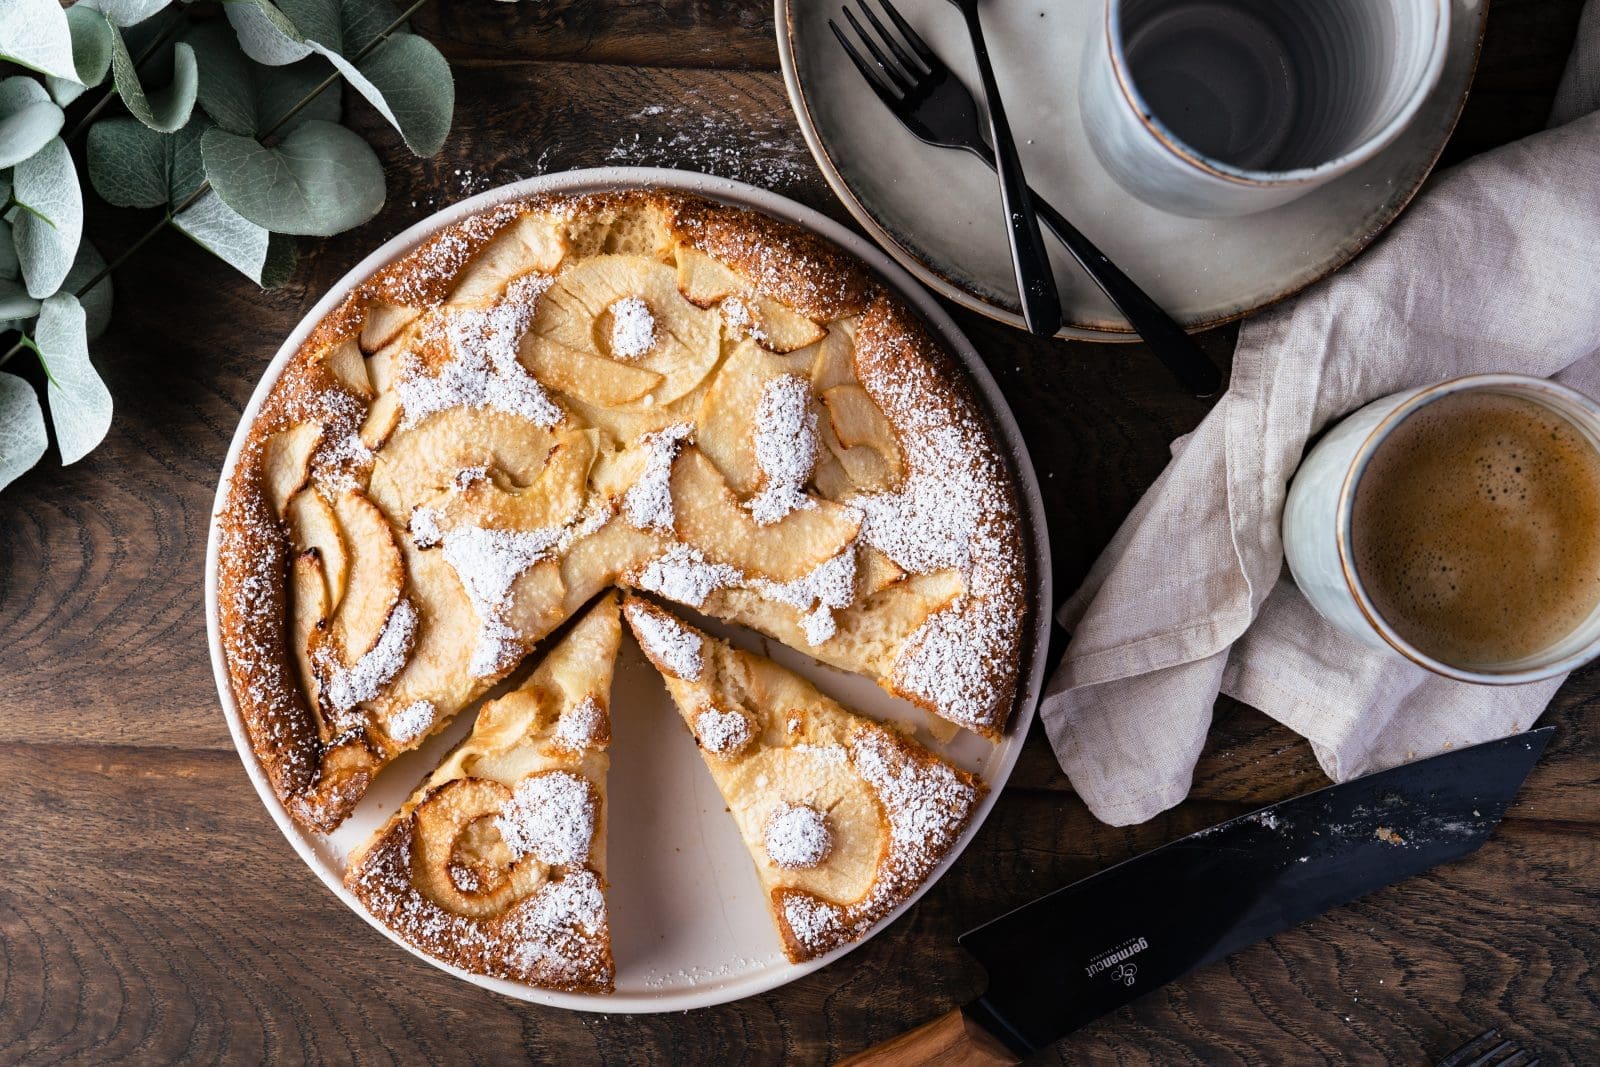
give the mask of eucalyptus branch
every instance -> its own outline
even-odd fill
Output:
[[[65,138],[70,143],[87,130],[92,123],[109,104],[119,96],[114,83],[82,117]],[[159,48],[189,25],[189,20],[185,17],[176,19],[145,48],[138,57],[134,58],[133,66],[136,71],[155,55]]]

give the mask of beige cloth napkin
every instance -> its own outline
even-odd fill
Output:
[[[1060,763],[1095,816],[1116,826],[1142,822],[1186,796],[1219,690],[1253,705],[1307,738],[1325,772],[1337,780],[1525,729],[1538,718],[1561,679],[1515,687],[1481,687],[1442,679],[1394,655],[1368,649],[1324,622],[1293,586],[1283,562],[1279,525],[1287,486],[1310,436],[1379,395],[1467,373],[1507,370],[1556,378],[1600,398],[1600,40],[1600,0],[1589,3],[1552,120],[1561,124],[1441,173],[1379,243],[1336,276],[1241,329],[1229,390],[1195,432],[1175,443],[1173,460],[1134,510],[1058,618],[1074,636],[1039,710]]]

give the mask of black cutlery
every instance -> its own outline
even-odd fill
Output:
[[[878,0],[899,34],[892,32],[874,12],[868,0],[856,0],[876,34],[869,32],[847,6],[842,10],[872,59],[868,60],[831,18],[830,29],[871,88],[908,131],[929,145],[967,150],[997,170],[996,155],[982,137],[978,108],[974,97],[888,0]],[[1076,260],[1185,388],[1200,396],[1214,395],[1223,383],[1218,367],[1168,315],[1080,231],[1031,188],[1025,197]]]

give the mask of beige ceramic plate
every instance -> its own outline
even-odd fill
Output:
[[[1243,219],[1197,220],[1167,214],[1131,197],[1106,174],[1086,141],[1075,94],[1082,54],[1104,0],[989,0],[981,6],[986,39],[1030,184],[1075,223],[1176,319],[1190,329],[1204,329],[1254,312],[1322,278],[1347,262],[1393,221],[1423,182],[1454,127],[1474,71],[1488,0],[1453,0],[1450,48],[1439,85],[1398,140],[1366,165],[1290,204]],[[901,127],[854,69],[827,27],[829,17],[842,22],[839,0],[776,0],[778,44],[789,96],[810,149],[829,183],[863,227],[906,269],[941,295],[980,313],[1021,328],[996,179],[982,163],[966,153],[924,146]],[[1092,340],[1136,340],[1120,315],[1047,233],[1067,323],[1058,336]],[[897,8],[969,87],[977,84],[961,14],[948,0],[895,0]]]
[[[855,946],[845,946],[815,961],[796,965],[785,958],[740,834],[656,672],[626,637],[611,693],[614,730],[609,783],[608,892],[617,975],[615,994],[602,996],[554,992],[461,971],[415,951],[370,917],[341,884],[347,860],[470,728],[473,710],[461,714],[448,730],[385,769],[350,818],[332,835],[313,834],[295,825],[272,792],[246,738],[224,665],[217,622],[216,575],[217,527],[213,521],[207,555],[206,604],[212,661],[221,702],[239,754],[263,802],[290,844],[339,899],[396,943],[466,981],[518,999],[598,1012],[678,1011],[716,1004],[770,990],[838,959]],[[1037,480],[1016,424],[982,361],[938,304],[871,244],[812,210],[743,183],[678,171],[641,168],[603,168],[534,178],[478,195],[424,220],[385,243],[334,286],[285,340],[247,405],[223,470],[215,509],[218,513],[245,434],[269,389],[308,333],[355,285],[438,229],[501,200],[543,193],[581,193],[647,186],[690,192],[767,212],[812,230],[857,256],[916,310],[964,366],[1004,445],[1017,479],[1036,597],[1012,722],[998,746],[963,731],[946,745],[931,743],[925,714],[866,680],[823,667],[801,653],[702,619],[705,629],[770,655],[835,698],[878,718],[915,726],[919,739],[983,778],[991,786],[964,833],[917,893],[872,931],[886,927],[948,870],[978,831],[1011,772],[1033,717],[1041,686],[1051,603],[1050,557]]]

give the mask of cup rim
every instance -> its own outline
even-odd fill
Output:
[[[1392,143],[1413,118],[1439,81],[1446,58],[1451,17],[1450,0],[1431,0],[1435,13],[1433,39],[1422,78],[1407,101],[1389,122],[1357,145],[1338,156],[1315,165],[1284,170],[1266,170],[1237,167],[1193,149],[1156,116],[1133,82],[1114,16],[1124,0],[1107,0],[1105,7],[1105,34],[1113,77],[1126,102],[1132,109],[1136,119],[1172,157],[1196,170],[1237,185],[1262,188],[1274,188],[1318,182],[1358,166]]]
[[[1417,665],[1450,679],[1477,684],[1514,685],[1544,680],[1578,668],[1600,654],[1600,635],[1570,654],[1537,667],[1503,671],[1462,668],[1434,658],[1410,643],[1383,619],[1358,576],[1353,557],[1353,514],[1356,489],[1374,454],[1396,427],[1417,410],[1445,396],[1477,389],[1509,386],[1524,392],[1541,392],[1558,396],[1587,411],[1600,424],[1600,403],[1580,392],[1549,379],[1514,373],[1482,373],[1458,376],[1419,389],[1383,417],[1362,440],[1341,481],[1336,512],[1336,543],[1341,571],[1348,590],[1365,620],[1391,648]]]

